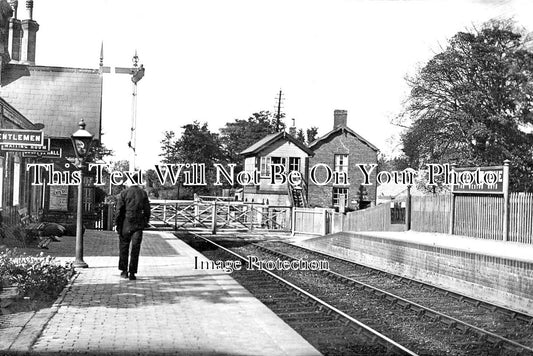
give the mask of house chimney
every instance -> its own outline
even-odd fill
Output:
[[[26,0],[26,6],[28,19],[22,20],[22,30],[23,32],[20,61],[21,63],[34,65],[35,63],[36,38],[36,34],[39,29],[39,24],[33,20],[33,0]]]
[[[346,127],[347,125],[347,110],[334,110],[334,125],[333,129],[335,129],[339,127]]]
[[[17,19],[18,0],[10,0],[10,4],[13,10],[13,16],[10,20],[9,29],[9,38],[8,42],[11,50],[11,61],[19,61],[21,57],[21,52],[22,34],[23,36],[21,20]]]

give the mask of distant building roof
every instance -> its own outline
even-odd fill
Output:
[[[68,137],[78,129],[78,122],[83,118],[86,123],[86,129],[94,135],[95,139],[100,139],[101,121],[102,77],[97,69],[66,68],[62,67],[39,66],[16,64],[8,64],[4,69],[1,79],[0,96],[33,123],[43,123],[45,135],[54,138],[63,138]]]
[[[252,145],[240,152],[241,155],[246,156],[252,156],[258,153],[265,148],[269,146],[275,142],[281,139],[285,139],[289,141],[294,144],[303,151],[310,155],[314,155],[312,151],[302,143],[295,139],[290,135],[284,131],[279,132],[265,136],[264,138],[256,142]]]
[[[379,149],[354,131],[346,126],[342,125],[335,128],[331,131],[309,144],[309,148],[313,150],[317,148],[320,145],[327,140],[332,136],[338,133],[344,133],[342,132],[348,133],[355,137],[363,143],[375,151],[379,151]]]

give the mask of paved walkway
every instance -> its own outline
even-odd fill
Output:
[[[40,354],[73,353],[100,354],[243,355],[319,355],[316,350],[227,274],[216,271],[194,270],[194,258],[204,259],[202,255],[168,233],[145,233],[141,252],[139,272],[135,281],[121,279],[117,267],[118,243],[114,233],[90,231],[85,236],[85,260],[89,265],[89,269],[82,269],[65,294],[50,312],[45,313],[50,319],[31,348],[31,353]],[[23,351],[31,344],[40,329],[29,322],[9,350]],[[61,247],[74,246],[74,238],[65,237]],[[54,249],[51,245],[50,253],[54,256]]]

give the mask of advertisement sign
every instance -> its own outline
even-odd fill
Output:
[[[68,186],[50,186],[49,210],[58,211],[68,211]]]
[[[44,145],[44,132],[37,130],[10,129],[9,129],[0,129],[0,145],[3,146],[7,145],[18,146],[27,146],[31,147]]]
[[[456,179],[459,184],[453,185],[452,190],[453,193],[486,194],[504,194],[504,183],[507,178],[505,174],[503,166],[493,166],[491,167],[459,168],[454,168],[456,175]]]

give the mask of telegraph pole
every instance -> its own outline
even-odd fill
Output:
[[[282,95],[282,91],[280,88],[279,94],[277,100],[277,105],[276,124],[276,131],[278,132],[280,131],[281,123],[281,107]]]

